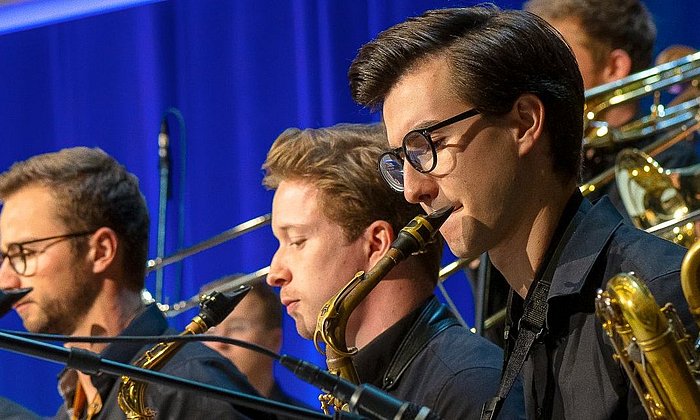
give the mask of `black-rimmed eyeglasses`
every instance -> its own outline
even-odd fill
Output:
[[[403,162],[405,158],[413,168],[422,173],[428,173],[435,169],[437,162],[436,142],[431,139],[431,132],[479,114],[479,110],[471,109],[426,128],[413,130],[406,134],[403,139],[402,146],[382,154],[378,163],[380,172],[387,183],[392,189],[398,192],[403,192],[404,186]]]
[[[17,274],[25,276],[31,276],[36,274],[37,265],[36,261],[39,254],[43,253],[50,247],[62,241],[82,236],[91,235],[95,231],[80,232],[35,239],[19,243],[10,243],[7,247],[7,252],[0,251],[0,267],[4,261],[7,258],[11,267]],[[24,248],[27,245],[46,241],[55,240],[42,248],[37,250]]]

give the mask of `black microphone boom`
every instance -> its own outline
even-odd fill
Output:
[[[299,378],[331,394],[340,400],[347,401],[351,411],[358,414],[372,419],[395,420],[441,420],[440,416],[432,412],[426,407],[400,400],[372,385],[368,384],[357,385],[336,375],[331,374],[314,365],[286,355],[282,355],[279,361]]]

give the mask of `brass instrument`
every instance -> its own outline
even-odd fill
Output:
[[[241,288],[232,295],[227,295],[217,292],[201,297],[200,305],[201,309],[199,314],[193,318],[180,335],[201,334],[225,319],[251,288],[247,286]],[[134,381],[129,376],[122,376],[117,398],[119,405],[127,419],[153,420],[157,414],[156,410],[146,406],[145,395],[146,383]],[[133,365],[146,369],[157,370],[173,356],[184,343],[178,340],[177,342],[165,342],[159,343],[145,352]]]
[[[610,338],[618,359],[626,372],[650,419],[700,419],[700,389],[698,383],[700,362],[697,346],[694,346],[675,310],[671,304],[666,304],[661,310],[646,285],[631,273],[617,275],[609,281],[605,292],[599,289],[596,301],[596,314],[602,322],[604,330]],[[700,243],[695,243],[684,258],[681,269],[681,284],[690,312],[700,327]]]
[[[693,220],[687,220],[686,216],[690,213],[691,209],[697,209],[700,205],[697,195],[700,191],[694,188],[681,190],[681,179],[690,179],[694,182],[683,182],[694,187],[696,183],[695,179],[700,168],[687,168],[675,170],[665,170],[652,158],[646,154],[636,149],[625,149],[617,156],[616,173],[617,185],[624,205],[634,225],[642,229],[648,229],[665,222],[685,220],[659,236],[689,248],[696,240],[695,226]]]
[[[584,134],[583,149],[606,148],[618,150],[631,142],[653,135],[658,135],[658,139],[643,149],[644,153],[655,156],[677,143],[686,139],[691,134],[699,129],[700,99],[697,94],[697,88],[700,84],[700,51],[631,75],[622,79],[587,90],[585,94],[584,115]],[[606,112],[613,107],[634,101],[653,94],[654,101],[650,114],[640,119],[631,121],[619,127],[611,127],[603,118]],[[614,179],[614,168],[609,168],[597,176],[585,182],[580,188],[583,194],[587,195]],[[677,97],[684,100],[679,103],[673,101],[667,106],[660,103],[662,90],[667,90],[680,85],[690,85],[688,89]]]
[[[661,90],[684,83],[689,83],[696,87],[700,81],[700,51],[685,57],[644,70],[619,80],[590,89],[585,93],[586,97],[584,108],[584,147],[606,147],[635,140],[660,130],[671,129],[694,117],[698,109],[697,100],[684,105],[666,108],[659,103]],[[655,102],[650,116],[626,124],[615,129],[611,128],[601,119],[605,112],[613,107],[629,101],[633,101],[652,94],[655,95]]]
[[[418,215],[405,227],[398,234],[391,247],[375,266],[367,272],[361,271],[357,273],[349,283],[323,305],[318,317],[314,337],[314,343],[318,351],[326,356],[328,371],[352,382],[358,385],[359,379],[351,358],[357,352],[357,348],[348,348],[345,335],[347,324],[352,313],[362,301],[376,286],[392,268],[412,254],[421,250],[433,239],[439,228],[452,212],[452,208],[443,208],[426,216]],[[328,415],[330,405],[337,411],[346,406],[346,402],[338,400],[330,394],[324,394],[319,397],[323,411]],[[325,343],[325,353],[321,346],[321,342]]]

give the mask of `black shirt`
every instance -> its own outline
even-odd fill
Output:
[[[408,342],[403,341],[411,331],[453,317],[445,307],[434,297],[385,331],[360,350],[353,360],[362,383],[369,383],[381,388],[400,399],[428,407],[446,420],[455,419],[478,419],[483,403],[497,391],[502,363],[502,352],[499,347],[454,322],[423,343]],[[524,418],[521,383],[517,382],[502,411],[508,419]],[[388,370],[394,370],[397,353],[402,353],[406,346],[420,346],[420,351],[405,365],[396,370],[402,373],[397,376],[387,375]],[[431,307],[436,310],[424,311]],[[387,381],[387,376],[393,377]]]
[[[614,351],[594,312],[595,293],[598,288],[604,288],[610,278],[621,272],[633,272],[646,283],[658,303],[673,303],[691,336],[696,336],[697,331],[682,293],[679,280],[681,262],[686,249],[622,223],[622,218],[606,197],[593,205],[584,198],[577,210],[579,214],[573,234],[565,244],[556,266],[547,300],[549,306],[546,321],[547,334],[533,346],[523,368],[523,381],[528,419],[592,419],[645,418],[645,413],[622,368],[613,358]],[[519,314],[514,310],[518,299],[516,295],[510,316],[516,326]],[[554,240],[550,246],[558,244]]]

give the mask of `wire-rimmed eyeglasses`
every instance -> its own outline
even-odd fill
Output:
[[[95,231],[93,230],[54,236],[43,238],[35,239],[19,243],[10,243],[7,247],[7,252],[0,251],[0,267],[4,261],[7,258],[11,267],[17,274],[25,276],[31,276],[36,274],[37,265],[36,262],[38,255],[45,252],[48,248],[62,241],[74,238],[93,234]],[[42,248],[37,250],[24,248],[28,245],[50,240],[55,240]]]
[[[428,127],[410,131],[403,138],[402,146],[384,153],[379,157],[378,166],[383,178],[391,188],[397,192],[403,192],[404,186],[403,162],[405,158],[413,168],[422,173],[428,173],[435,169],[437,162],[436,142],[431,139],[431,132],[479,114],[479,110],[471,109]]]

